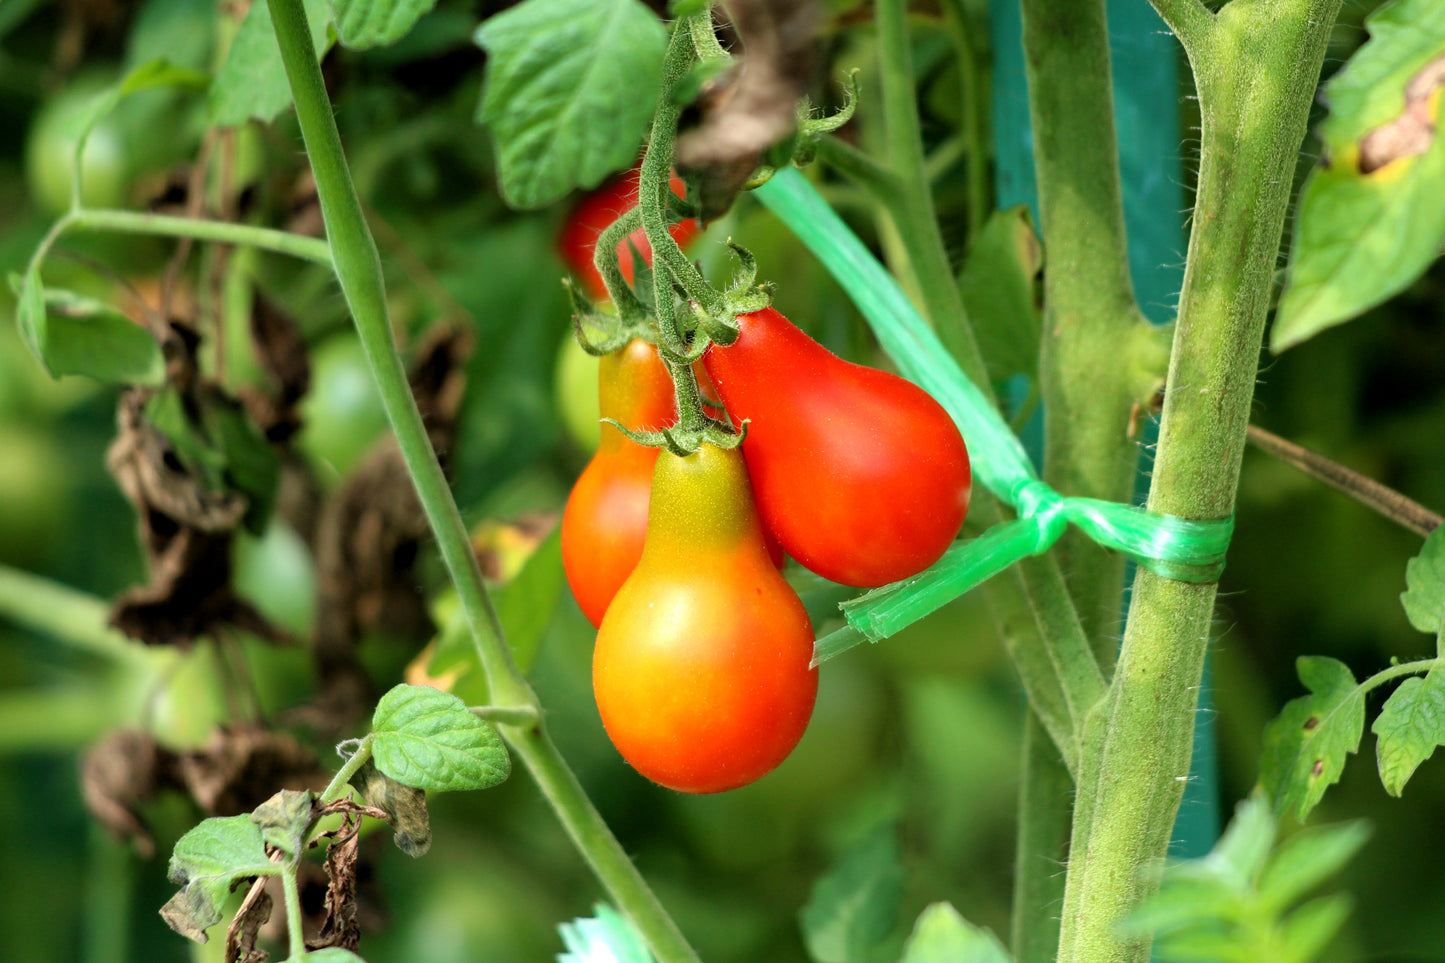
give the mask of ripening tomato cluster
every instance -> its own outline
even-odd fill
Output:
[[[875,587],[914,575],[937,560],[957,536],[967,511],[971,479],[967,452],[954,421],[930,395],[896,375],[841,360],[800,331],[773,308],[737,316],[739,335],[728,347],[713,344],[695,368],[705,392],[714,391],[738,426],[747,421],[746,439],[731,451],[706,443],[687,457],[637,444],[605,423],[599,448],[571,491],[562,522],[562,554],[567,577],[582,610],[599,631],[593,658],[594,691],[604,727],[624,758],[648,779],[680,791],[705,794],[743,786],[770,772],[791,752],[806,728],[816,695],[817,671],[811,665],[814,631],[798,596],[779,573],[783,551],[820,576],[854,587]],[[653,345],[635,340],[600,360],[600,413],[633,431],[656,431],[677,419],[671,380]]]

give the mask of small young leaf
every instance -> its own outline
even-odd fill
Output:
[[[243,124],[252,118],[268,123],[292,104],[291,92],[274,31],[268,2],[254,2],[233,41],[226,61],[213,82],[209,102],[210,125],[215,126],[234,126]],[[323,57],[330,45],[328,0],[303,0],[311,34],[318,58]]]
[[[1260,895],[1276,912],[1281,911],[1300,896],[1340,870],[1367,840],[1370,834],[1369,826],[1360,821],[1334,825],[1308,828],[1294,834],[1281,844],[1271,858],[1258,884]]]
[[[373,715],[373,758],[380,771],[405,785],[432,791],[480,789],[499,784],[510,774],[510,758],[495,729],[472,714],[457,696],[424,686],[398,685],[382,697]]]
[[[18,293],[17,322],[28,345],[52,377],[75,374],[111,384],[159,384],[164,382],[164,360],[158,344],[145,330],[104,303],[66,291],[45,288],[36,268],[31,268],[21,280],[11,275],[11,283]]]
[[[1283,938],[1278,945],[1284,947],[1286,955],[1279,963],[1306,963],[1314,958],[1337,933],[1351,910],[1352,900],[1347,893],[1338,893],[1311,901],[1298,908],[1283,921]]]
[[[1420,552],[1406,564],[1407,589],[1401,596],[1401,602],[1412,625],[1419,631],[1434,635],[1445,629],[1445,525],[1434,530],[1426,540]]]
[[[1011,957],[991,931],[970,924],[948,902],[939,902],[926,907],[919,917],[905,947],[900,963],[1010,963]]]
[[[559,925],[558,929],[567,951],[557,956],[557,963],[653,963],[653,958],[641,936],[623,916],[609,905],[599,903],[594,906],[595,916],[591,918],[581,918]]]
[[[1328,787],[1339,780],[1347,755],[1357,752],[1363,734],[1364,699],[1347,665],[1329,657],[1308,656],[1297,659],[1297,674],[1312,694],[1290,701],[1265,730],[1260,781],[1280,812],[1293,811],[1301,822],[1318,803]]]
[[[1370,729],[1378,736],[1377,747],[1378,766],[1381,780],[1387,792],[1395,796],[1400,796],[1406,783],[1420,764],[1430,757],[1438,745],[1445,745],[1445,671],[1435,668],[1424,677],[1411,677],[1402,682],[1386,701]]]
[[[1042,319],[1035,283],[1043,264],[1043,253],[1025,204],[992,213],[970,247],[959,280],[960,290],[992,379],[1000,382],[1013,374],[1036,372]]]
[[[1276,839],[1276,823],[1266,801],[1257,791],[1252,797],[1240,802],[1228,826],[1213,850],[1204,861],[1218,877],[1236,891],[1242,891],[1251,886],[1263,868]]]
[[[834,868],[815,882],[809,901],[799,914],[808,953],[816,963],[847,963],[859,959],[891,931],[903,894],[904,875],[900,862],[895,827],[888,825],[877,829],[843,857]]]
[[[169,865],[168,878],[183,888],[161,909],[161,915],[174,930],[198,942],[206,942],[205,929],[222,920],[221,908],[232,886],[238,880],[258,876],[280,874],[281,866],[267,858],[260,828],[247,813],[242,815],[206,819],[177,840]]]
[[[297,855],[302,851],[306,833],[310,827],[315,794],[309,791],[281,790],[259,806],[250,814],[250,818],[260,829],[263,840],[290,855]]]
[[[666,36],[664,25],[638,0],[527,0],[483,22],[475,39],[489,54],[478,120],[489,126],[496,142],[501,192],[508,203],[517,208],[537,208],[561,198],[574,187],[594,187],[612,172],[625,168],[633,161],[657,101]]]
[[[352,782],[360,792],[366,804],[384,810],[393,829],[395,846],[414,859],[426,854],[430,847],[431,833],[424,791],[400,783],[381,772],[369,759],[358,771]]]

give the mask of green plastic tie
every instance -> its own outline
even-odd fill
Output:
[[[975,478],[1018,513],[1019,518],[995,525],[979,537],[955,544],[935,565],[915,576],[873,590],[841,604],[848,626],[816,641],[814,663],[822,662],[863,641],[877,642],[938,608],[1025,557],[1044,554],[1072,523],[1100,545],[1120,552],[1162,577],[1188,582],[1211,582],[1221,575],[1234,519],[1192,520],[1103,500],[1062,496],[1039,478],[1022,444],[987,397],[966,376],[895,281],[797,169],[781,170],[754,192],[822,262],[858,306],[881,344],[903,375],[930,393],[953,417],[966,441]]]

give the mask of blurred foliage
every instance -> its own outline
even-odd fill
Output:
[[[924,907],[946,900],[977,926],[1007,933],[1022,698],[980,596],[965,597],[901,635],[825,666],[813,723],[793,757],[759,783],[720,796],[688,797],[659,789],[626,768],[606,739],[590,695],[591,628],[564,590],[539,628],[533,676],[559,746],[622,843],[707,960],[805,960],[799,914],[825,872],[891,831],[902,881],[897,913],[872,925],[895,959]],[[410,340],[438,317],[466,322],[476,337],[451,469],[469,523],[558,510],[587,455],[567,434],[553,376],[569,324],[553,239],[568,202],[517,214],[499,200],[491,144],[474,121],[484,53],[471,42],[477,5],[443,3],[398,44],[363,52],[335,49],[324,62],[341,133],[379,240],[397,327]],[[78,759],[86,746],[112,727],[173,721],[176,744],[200,742],[213,714],[238,708],[216,691],[217,652],[201,646],[162,684],[145,688],[95,655],[0,622],[0,818],[9,829],[0,852],[0,959],[17,963],[219,960],[218,941],[193,952],[156,914],[171,892],[163,856],[200,815],[177,795],[163,795],[144,807],[160,856],[142,859],[92,826],[81,801]],[[1224,801],[1247,797],[1256,781],[1265,723],[1301,691],[1293,664],[1301,653],[1336,657],[1360,676],[1434,651],[1400,609],[1405,567],[1420,539],[1259,453],[1249,452],[1221,602],[1214,674]],[[376,845],[377,925],[362,938],[367,960],[538,961],[563,951],[557,923],[591,914],[600,891],[531,782],[521,773],[494,791],[440,795],[430,801],[434,847],[420,861]],[[1264,365],[1254,407],[1258,423],[1385,482],[1437,511],[1445,496],[1445,270],[1438,264],[1396,298]],[[51,383],[14,334],[12,293],[0,288],[0,560],[106,598],[144,579],[132,512],[103,468],[114,429],[115,393],[72,377]],[[1321,960],[1397,963],[1445,960],[1445,833],[1445,764],[1425,762],[1400,800],[1387,797],[1364,750],[1318,807],[1314,820],[1369,819],[1375,836],[1338,877],[1357,907]],[[0,131],[29,132],[52,102],[95,72],[115,73],[160,51],[199,70],[214,67],[213,35],[229,36],[209,2],[6,2],[0,6]],[[706,271],[726,268],[725,237],[736,236],[757,255],[780,309],[839,354],[876,361],[860,321],[837,287],[766,213],[745,198],[697,246]],[[165,93],[120,116],[116,143],[138,148],[114,188],[133,207],[163,197],[176,163],[196,152],[205,121],[206,99]],[[172,246],[153,240],[96,236],[68,238],[46,279],[130,311],[159,290]],[[316,620],[306,589],[315,577],[293,531],[279,527],[238,547],[242,588],[274,621],[299,634]],[[245,282],[297,320],[310,346],[345,337],[345,307],[326,271],[269,255],[236,254]],[[239,131],[233,175],[267,217],[285,218],[301,157],[293,120],[284,114],[273,125]],[[26,137],[0,137],[0,272],[21,271],[51,217],[26,176]],[[245,642],[240,707],[275,718],[315,686],[304,653]],[[940,38],[919,36],[926,134],[932,148],[947,147],[958,80]],[[339,389],[336,416],[361,415],[362,426],[338,427],[320,479],[333,486],[376,421]],[[937,194],[946,237],[961,250],[968,229],[958,160],[942,165]],[[850,188],[829,180],[823,188],[863,235],[886,245]],[[868,66],[871,41],[857,31],[837,36],[835,66]],[[1348,6],[1332,58],[1356,47],[1368,3]],[[196,252],[183,285],[196,299],[236,297],[193,288],[208,253]],[[385,689],[410,656],[369,660]],[[229,351],[230,373],[243,380],[255,362]],[[867,73],[859,123],[874,133]],[[419,570],[435,592],[441,568],[428,559]]]

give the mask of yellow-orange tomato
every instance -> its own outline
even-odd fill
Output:
[[[603,424],[599,448],[574,485],[564,512],[560,542],[567,579],[583,612],[595,627],[600,624],[609,603],[642,556],[648,512],[649,494],[658,450],[633,443],[612,425]],[[635,430],[650,430],[672,425],[677,417],[671,381],[655,347],[635,338],[621,349],[600,359],[599,400],[601,414]]]
[[[593,683],[599,711],[610,738],[626,760],[644,776],[668,788],[691,793],[722,792],[755,781],[782,762],[801,738],[813,710],[818,674],[810,665],[814,633],[801,601],[777,571],[767,549],[741,454],[706,445],[684,458],[663,451],[657,459],[645,549],[636,569],[617,593],[602,622],[594,652]]]

